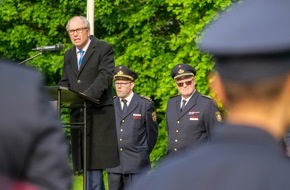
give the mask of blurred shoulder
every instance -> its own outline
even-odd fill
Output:
[[[29,79],[30,78],[35,78],[40,77],[42,76],[40,72],[37,71],[33,68],[25,65],[21,65],[18,63],[10,60],[4,59],[0,59],[0,69],[1,75],[2,77],[7,76],[7,78],[15,78],[22,82],[21,79],[21,78],[25,78],[25,80]]]

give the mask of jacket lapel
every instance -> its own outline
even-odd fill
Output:
[[[71,54],[72,54],[71,57],[71,66],[73,71],[76,76],[78,75],[79,71],[78,72],[77,61],[77,57],[76,50],[77,49],[73,48]]]
[[[88,64],[88,61],[92,54],[94,53],[96,44],[97,44],[97,39],[92,37],[91,36],[91,41],[89,46],[86,52],[85,53],[84,57],[82,61],[82,63],[80,67],[79,74],[81,73],[85,65]]]
[[[200,94],[196,91],[193,95],[189,100],[183,110],[184,111],[180,113],[180,117],[184,116],[196,103],[197,99],[198,98]],[[179,108],[180,106],[180,101],[179,103]]]
[[[137,97],[136,94],[134,94],[130,103],[128,106],[128,107],[125,113],[123,113],[123,118],[124,118],[131,114],[138,105]]]
[[[180,111],[181,100],[181,96],[179,96],[179,97],[176,101],[175,106],[177,115],[180,115],[181,114]]]

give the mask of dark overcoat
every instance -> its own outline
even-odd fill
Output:
[[[119,165],[119,161],[116,130],[115,125],[115,118],[113,100],[112,80],[114,68],[114,54],[112,46],[105,42],[99,40],[92,36],[91,37],[91,42],[84,56],[80,71],[77,67],[77,59],[76,48],[74,47],[70,49],[65,53],[62,77],[59,83],[60,86],[68,87],[75,91],[83,93],[89,97],[100,101],[99,105],[93,104],[88,106],[87,115],[88,119],[87,122],[88,126],[87,133],[87,141],[88,169],[102,169],[112,167]],[[82,157],[81,150],[82,144],[80,129],[72,129],[72,149],[74,168],[77,171],[81,169]],[[71,121],[81,120],[80,111],[73,110],[71,114]]]
[[[196,90],[181,113],[180,111],[181,99],[181,95],[171,98],[168,103],[166,113],[166,121],[168,132],[168,154],[170,155],[175,154],[188,147],[196,145],[206,140],[210,137],[212,130],[221,119],[218,109],[214,101],[207,97],[203,96]]]
[[[138,94],[134,94],[130,103],[125,113],[122,113],[121,106],[119,97],[114,99],[117,132],[119,141],[119,151],[121,164],[117,167],[108,169],[108,173],[130,174],[135,173],[140,173],[146,168],[150,167],[150,160],[149,156],[155,145],[157,140],[158,132],[158,128],[156,120],[156,114],[154,105],[153,101],[140,96]]]

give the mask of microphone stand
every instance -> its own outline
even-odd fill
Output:
[[[43,54],[43,51],[39,51],[38,54],[35,55],[19,63],[19,64],[23,64],[30,60],[32,60],[34,58]]]

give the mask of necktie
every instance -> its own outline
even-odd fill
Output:
[[[80,55],[78,63],[78,69],[80,69],[80,65],[81,66],[84,55],[85,51],[83,50],[79,50],[78,52]]]
[[[125,99],[120,100],[123,102],[123,109],[122,110],[124,114],[127,108],[127,100]]]
[[[186,100],[183,100],[182,103],[182,105],[180,109],[180,112],[182,112],[185,106],[186,102]]]

